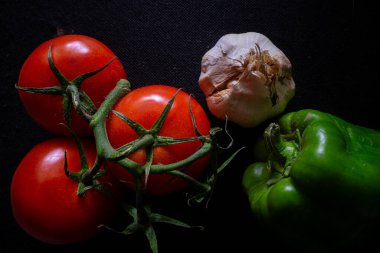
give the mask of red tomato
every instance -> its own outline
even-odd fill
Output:
[[[50,44],[52,44],[52,56],[54,63],[58,69],[67,79],[72,80],[78,76],[98,69],[110,61],[115,55],[108,47],[99,41],[93,38],[81,35],[66,35],[44,42],[35,49],[23,64],[19,77],[18,86],[23,87],[44,88],[42,87],[60,86],[60,84],[50,69],[48,62],[48,49]],[[62,96],[54,95],[49,95],[33,94],[23,91],[19,91],[19,95],[29,115],[40,125],[44,128],[54,133],[68,135],[69,131],[60,123],[64,123],[62,104]],[[98,108],[107,95],[115,86],[118,80],[126,77],[122,64],[117,58],[112,63],[99,73],[83,82],[81,88],[93,101]],[[79,117],[73,110],[72,113],[72,127],[77,134],[82,136],[91,134],[91,130],[88,126],[87,122]]]
[[[70,139],[57,138],[40,143],[28,152],[19,165],[13,176],[11,187],[11,203],[14,217],[20,226],[31,236],[43,242],[54,244],[65,244],[78,242],[89,239],[96,235],[99,231],[98,225],[110,222],[117,209],[120,195],[116,189],[117,183],[109,176],[105,176],[98,180],[113,186],[108,188],[115,194],[110,196],[95,189],[87,190],[83,196],[77,196],[78,183],[74,180],[67,177],[64,171],[64,153],[67,152],[67,163],[69,171],[80,171],[80,158],[75,142]],[[82,141],[89,164],[91,167],[95,160],[96,152],[94,143],[90,141]]]
[[[164,108],[178,89],[173,87],[164,85],[151,85],[136,89],[126,95],[114,106],[114,110],[118,111],[141,125],[149,130],[161,114]],[[189,112],[189,101],[190,95],[183,91],[180,91],[176,98],[164,124],[159,133],[160,136],[165,136],[179,138],[192,137],[196,136]],[[202,144],[199,140],[185,143],[162,146],[158,146],[154,148],[154,157],[153,164],[167,164],[176,162],[184,159],[191,155],[199,149]],[[153,194],[163,194],[170,193],[182,190],[188,186],[188,182],[180,178],[171,175],[163,174],[150,174],[148,180],[147,191]],[[107,131],[110,142],[113,147],[117,148],[136,139],[137,135],[127,124],[114,114],[111,114],[107,122]],[[206,114],[200,104],[191,96],[191,106],[199,131],[204,135],[209,135],[210,124]],[[183,172],[196,178],[200,176],[207,166],[210,158],[207,156],[196,161],[189,167],[183,168]],[[125,169],[120,166],[110,164],[110,172],[133,188],[134,185],[132,175]],[[145,163],[145,150],[139,150],[128,157],[141,165]]]

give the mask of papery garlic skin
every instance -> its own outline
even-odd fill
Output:
[[[294,97],[295,91],[295,83],[292,77],[291,71],[292,67],[290,62],[286,55],[271,42],[267,37],[262,34],[253,32],[239,34],[228,34],[221,37],[214,47],[207,52],[202,58],[201,71],[199,82],[200,87],[206,97],[207,104],[210,111],[217,118],[223,119],[227,116],[229,120],[238,124],[244,127],[253,127],[283,112],[290,100]]]

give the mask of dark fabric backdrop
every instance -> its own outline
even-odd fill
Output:
[[[292,111],[304,108],[312,108],[332,113],[359,125],[380,129],[378,108],[379,91],[378,70],[379,44],[378,34],[378,9],[360,1],[306,1],[258,0],[176,1],[172,0],[158,1],[101,0],[97,1],[40,1],[0,1],[0,29],[1,34],[0,61],[0,110],[1,114],[0,160],[0,252],[12,252],[18,249],[36,249],[40,252],[62,252],[97,251],[108,248],[113,251],[128,252],[150,252],[142,234],[126,237],[106,232],[96,239],[78,245],[64,246],[46,245],[31,238],[20,229],[13,219],[10,207],[9,192],[12,175],[18,164],[29,149],[39,142],[54,137],[40,128],[29,118],[19,100],[14,85],[23,62],[36,46],[56,35],[58,30],[67,33],[78,33],[94,37],[108,45],[120,59],[134,88],[154,83],[163,83],[182,88],[194,95],[207,111],[203,95],[198,86],[201,57],[223,34],[253,31],[265,34],[288,56],[293,65],[293,73],[297,88],[296,95],[285,111]],[[246,166],[252,161],[250,147],[255,138],[262,130],[263,126],[247,130],[230,123],[229,128],[235,142],[230,152],[242,146],[247,147],[219,178],[216,190],[208,208],[189,208],[183,195],[168,197],[156,201],[157,211],[168,214],[192,224],[205,226],[205,231],[190,231],[165,225],[157,225],[160,252],[191,252],[202,250],[216,252],[226,249],[235,252],[252,252],[256,249],[291,249],[286,242],[280,242],[281,235],[270,235],[262,233],[262,229],[252,216],[245,196],[241,187],[241,177]],[[209,116],[214,127],[225,124]]]

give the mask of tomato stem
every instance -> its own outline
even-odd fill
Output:
[[[153,145],[155,141],[154,137],[150,134],[147,134],[138,139],[127,144],[118,149],[117,148],[118,152],[114,153],[113,155],[109,157],[109,160],[116,160],[116,161],[124,158],[138,150],[145,147]]]
[[[178,169],[187,165],[205,156],[212,150],[213,146],[211,142],[207,141],[203,143],[203,145],[197,151],[188,157],[183,160],[170,164],[160,164],[152,165],[151,169],[151,173],[163,173]]]
[[[149,218],[145,208],[145,204],[144,197],[145,191],[142,185],[141,179],[139,174],[136,173],[132,175],[134,175],[135,187],[135,191],[137,215],[137,220],[138,224],[145,225],[147,225],[149,222]]]
[[[131,90],[131,86],[128,80],[124,79],[120,79],[117,83],[115,87],[107,96],[97,111],[93,116],[93,117],[90,122],[90,127],[94,127],[99,126],[105,128],[100,124],[104,123],[110,112],[117,101]]]
[[[168,174],[174,175],[182,178],[190,182],[194,185],[194,187],[200,191],[204,192],[208,192],[211,190],[211,186],[208,184],[202,183],[199,181],[190,176],[189,175],[178,170],[171,170],[173,171],[169,171]]]

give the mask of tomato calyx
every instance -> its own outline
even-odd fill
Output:
[[[106,68],[114,61],[116,57],[114,57],[103,66],[93,71],[88,72],[78,76],[72,80],[65,77],[55,65],[53,60],[52,49],[52,44],[50,44],[48,50],[48,61],[50,69],[54,75],[61,85],[41,88],[27,87],[21,87],[16,84],[15,88],[19,90],[31,93],[39,94],[52,95],[58,95],[63,97],[63,107],[65,122],[69,127],[71,124],[71,108],[73,107],[80,116],[86,120],[89,121],[94,113],[98,110],[90,98],[80,87],[83,82],[87,79],[97,74]]]
[[[64,171],[67,177],[78,182],[78,186],[77,193],[78,196],[84,196],[85,192],[92,189],[95,189],[101,192],[108,194],[109,192],[106,186],[98,180],[100,178],[106,175],[107,172],[105,170],[101,170],[103,160],[97,155],[93,166],[90,169],[89,167],[83,146],[76,134],[68,126],[67,128],[71,133],[74,139],[79,153],[80,159],[80,164],[81,168],[80,168],[79,172],[73,172],[68,170],[67,152],[65,150],[64,157]]]

